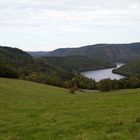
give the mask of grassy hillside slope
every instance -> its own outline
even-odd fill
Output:
[[[69,94],[69,92],[65,89],[35,83],[26,81],[6,79],[0,79],[0,140],[73,140],[139,140],[140,138],[140,89],[132,90],[125,90],[107,93],[76,93],[76,95]]]

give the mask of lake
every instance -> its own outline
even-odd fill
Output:
[[[83,75],[89,78],[95,79],[96,82],[98,82],[103,79],[109,78],[113,80],[116,79],[118,80],[125,77],[125,76],[118,74],[114,74],[112,71],[112,70],[120,67],[125,64],[120,63],[117,63],[117,67],[113,68],[103,69],[99,70],[95,70],[82,72],[82,76]]]

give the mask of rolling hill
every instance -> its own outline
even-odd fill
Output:
[[[42,140],[46,139],[57,140],[69,140],[74,139],[92,140],[94,137],[94,140],[105,140],[103,139],[112,140],[125,140],[123,139],[132,140],[139,140],[140,136],[140,95],[140,89],[130,90],[123,90],[111,92],[107,94],[102,93],[98,94],[94,92],[78,92],[74,95],[69,93],[68,90],[51,86],[25,81],[20,80],[2,79],[0,77],[0,140]]]
[[[89,70],[102,69],[104,68],[115,67],[116,65],[112,63],[107,63],[103,62],[88,58],[89,57],[84,56],[80,55],[82,56],[77,55],[79,56],[74,55],[76,56],[57,57],[44,57],[40,59],[40,60],[56,66],[66,70],[69,71],[75,72],[79,72]]]
[[[0,46],[0,77],[3,77],[18,78],[20,73],[20,77],[23,77],[24,74],[22,74],[26,71],[22,70],[28,65],[33,63],[34,61],[32,57],[33,56],[31,56],[27,53],[17,48],[13,48],[9,47]]]
[[[58,85],[58,82],[61,86],[63,81],[64,83],[64,80],[68,79],[68,80],[73,77],[73,73],[68,72],[65,70],[61,68],[46,62],[42,61],[39,59],[34,58],[27,53],[17,48],[8,47],[0,46],[0,77],[19,78],[30,80],[32,80],[38,82],[46,83],[46,78],[48,84]]]
[[[33,62],[33,58],[27,53],[17,48],[8,47],[2,46],[0,46],[0,64],[7,64],[12,66],[13,65],[14,67],[21,66],[28,64]]]
[[[27,53],[34,57],[39,58],[37,57],[48,56],[46,55],[50,52],[48,51],[28,51]]]
[[[40,55],[40,57],[50,56],[52,57],[57,56],[62,57],[67,56],[80,55],[85,56],[89,58],[91,58],[98,61],[113,62],[127,62],[131,60],[136,59],[140,57],[140,43],[132,43],[130,44],[99,44],[86,46],[78,48],[66,48],[54,50],[55,51],[45,53],[45,52]],[[31,53],[30,53],[31,55],[33,54]]]

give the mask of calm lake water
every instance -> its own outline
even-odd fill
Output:
[[[117,79],[118,80],[122,78],[124,78],[124,76],[122,75],[112,73],[112,70],[120,67],[125,64],[120,63],[117,63],[117,67],[113,68],[104,69],[100,70],[95,70],[82,72],[82,75],[86,76],[86,77],[95,79],[96,83],[97,82],[103,79],[109,78],[113,80],[113,79]]]

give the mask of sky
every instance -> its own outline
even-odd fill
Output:
[[[16,47],[22,49],[26,51],[48,51],[53,50],[57,48],[76,47],[100,43],[123,43],[140,42],[140,0],[0,0],[0,45],[7,46]]]

